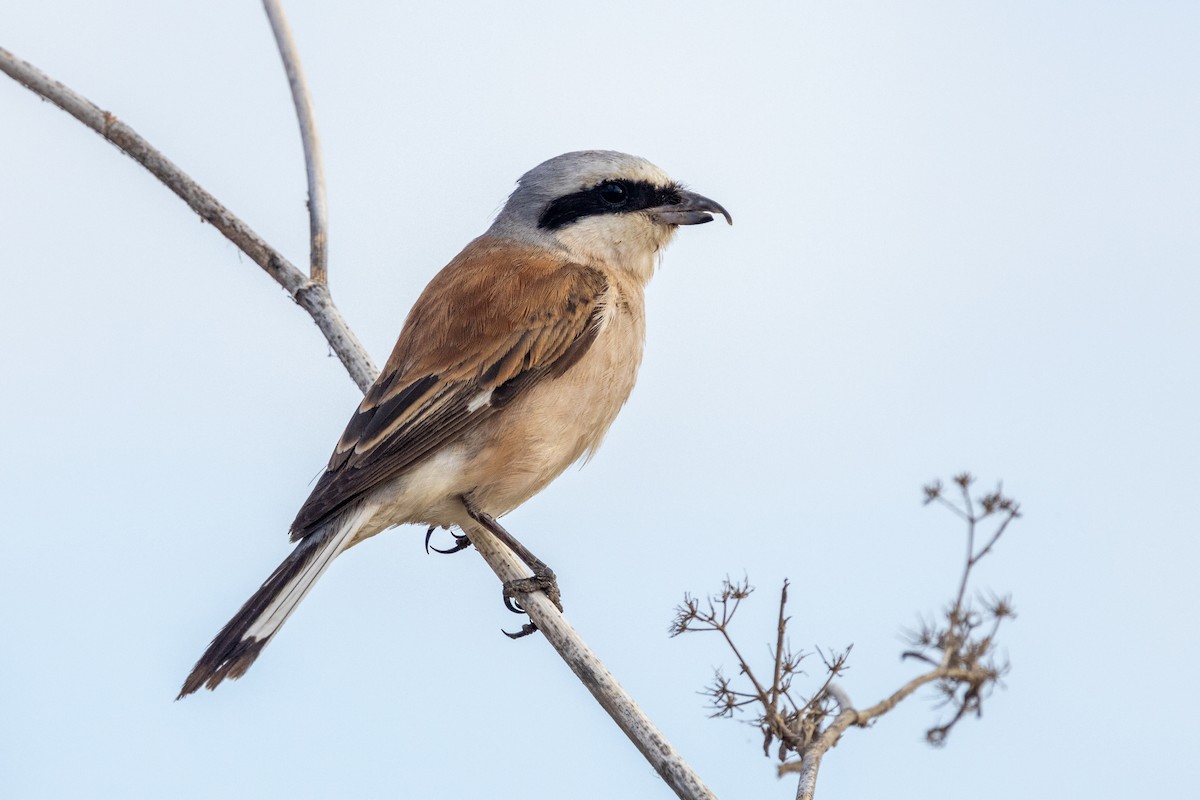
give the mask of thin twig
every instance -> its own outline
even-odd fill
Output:
[[[990,552],[1010,523],[1019,516],[1018,508],[1013,508],[1008,515],[998,527],[987,543],[972,559],[972,565],[980,560]]]
[[[327,281],[328,206],[326,196],[322,156],[312,100],[305,79],[299,55],[286,16],[278,0],[263,0],[263,5],[272,29],[288,80],[296,112],[302,140],[308,186],[308,205],[310,228],[310,278],[315,283],[324,285]]]
[[[834,683],[834,678],[842,675],[844,663],[854,645],[850,644],[844,653],[835,658],[832,665],[818,646],[816,649],[827,669],[827,676],[821,687],[812,695],[810,700],[806,702],[805,707],[812,707],[824,694],[828,694],[843,708],[849,706],[849,701],[843,702],[840,698],[847,698],[846,693]]]
[[[787,592],[789,583],[785,578],[781,591],[777,628],[777,635],[774,656],[774,672],[772,686],[769,698],[769,707],[776,708],[780,694],[783,693],[783,655],[788,619],[785,615],[787,599]]]
[[[765,708],[770,709],[769,694],[760,683],[750,668],[747,660],[743,658],[728,632],[726,622],[717,628],[741,665],[741,671],[754,686],[757,699],[763,704]]]
[[[378,372],[368,354],[332,304],[325,286],[312,281],[240,219],[129,126],[85,98],[4,49],[0,47],[0,69],[36,94],[52,102],[115,145],[154,175],[204,220],[211,224],[282,286],[296,302],[310,314],[360,390],[366,392]]]
[[[181,170],[124,123],[0,47],[0,69],[38,95],[54,103],[103,136],[151,172],[275,279],[312,317],[360,389],[365,393],[379,372],[333,304],[326,285],[309,279]],[[540,592],[519,597],[530,618],[603,707],[682,800],[716,800],[712,793],[623,689],[546,596]],[[527,577],[528,573],[512,553],[483,528],[475,524],[466,532],[501,581]]]
[[[953,608],[953,619],[960,619],[967,586],[974,563],[974,549],[977,520],[972,511],[967,511],[967,527],[966,558],[963,572]]]

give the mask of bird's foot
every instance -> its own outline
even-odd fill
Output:
[[[558,586],[555,573],[543,564],[541,570],[535,571],[533,576],[525,578],[507,581],[503,583],[503,596],[506,607],[511,611],[519,614],[526,613],[517,600],[517,594],[529,594],[539,591],[543,591],[554,604],[562,613],[561,593]]]
[[[518,595],[527,595],[539,591],[543,592],[562,613],[561,595],[554,572],[543,565],[543,569],[535,571],[534,576],[503,582],[503,598],[505,606],[513,613],[524,614],[526,610],[519,604]],[[517,639],[530,635],[538,630],[536,624],[531,621],[522,626],[521,630],[514,633],[503,631],[510,639]]]
[[[514,553],[533,572],[532,576],[503,582],[503,596],[506,607],[514,613],[526,613],[517,600],[517,595],[528,595],[541,590],[561,613],[563,609],[560,592],[554,572],[542,561],[535,556],[492,517],[476,508],[466,495],[460,498],[468,514]],[[514,639],[527,636],[537,630],[537,625],[530,620],[518,633],[504,633]]]

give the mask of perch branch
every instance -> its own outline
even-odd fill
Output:
[[[519,603],[547,640],[611,717],[680,799],[715,800],[715,796],[628,694],[543,592],[518,595]],[[511,551],[480,525],[472,523],[464,531],[502,582],[526,578],[530,573]]]

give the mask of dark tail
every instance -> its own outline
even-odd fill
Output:
[[[360,511],[304,539],[221,630],[198,661],[184,683],[176,699],[180,699],[205,686],[212,691],[226,678],[236,679],[242,676],[333,560],[346,547],[369,514]]]

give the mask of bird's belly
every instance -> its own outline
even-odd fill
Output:
[[[477,507],[494,516],[508,512],[534,495],[579,458],[596,450],[633,388],[642,354],[643,329],[639,319],[623,315],[608,320],[588,352],[567,373],[535,387],[495,417],[489,443],[472,459],[468,470],[474,483],[470,496]]]

